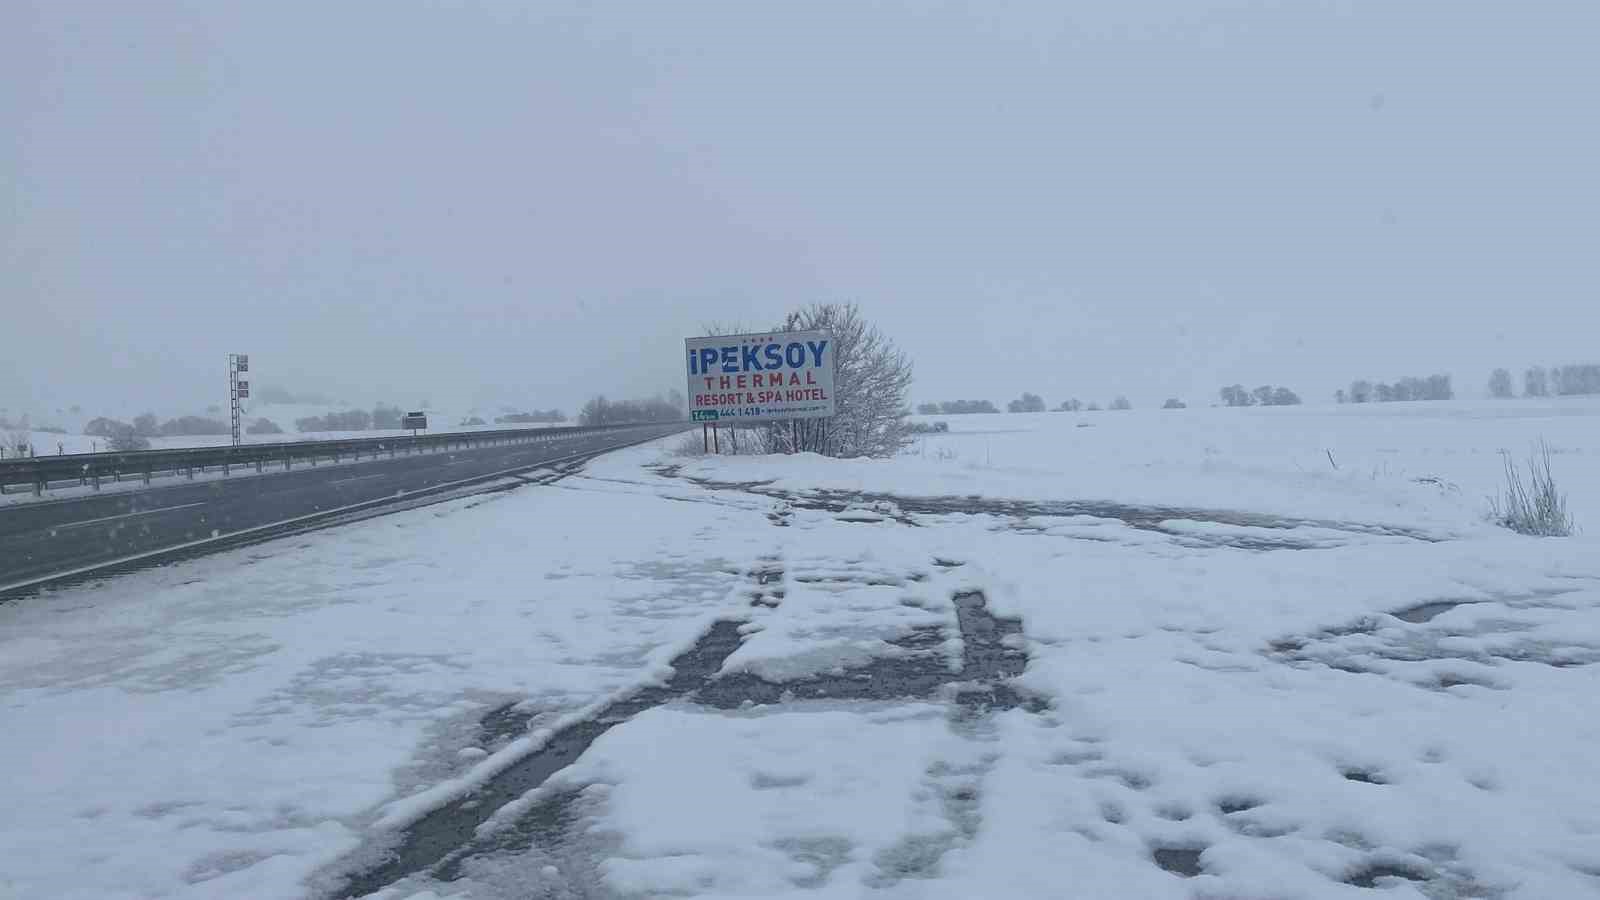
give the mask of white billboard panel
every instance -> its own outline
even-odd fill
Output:
[[[821,418],[834,416],[835,346],[829,332],[810,331],[686,338],[687,397],[692,421],[739,424],[790,419]]]

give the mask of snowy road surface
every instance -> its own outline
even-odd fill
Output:
[[[0,608],[0,768],[13,775],[0,790],[0,897],[741,897],[1562,898],[1600,895],[1600,542],[1517,537],[1481,521],[1502,445],[1520,451],[1529,435],[1467,414],[1435,424],[1434,454],[1395,454],[1393,474],[1353,463],[1308,472],[1307,428],[1347,461],[1393,445],[1395,421],[1262,415],[1231,424],[1255,432],[1248,460],[1221,453],[1199,415],[985,416],[891,463],[791,458],[693,460],[651,446],[610,455],[559,483],[458,501],[52,593]],[[1575,498],[1593,496],[1600,429],[1524,423],[1552,434]]]
[[[644,440],[682,427],[657,425],[596,434],[559,435],[540,442],[477,447],[354,460],[265,474],[178,480],[149,487],[126,483],[123,490],[0,506],[0,591],[56,574],[241,533],[257,532],[279,523],[372,504],[530,468],[541,463]]]

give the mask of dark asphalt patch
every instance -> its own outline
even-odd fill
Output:
[[[409,876],[446,862],[446,866],[433,873],[440,878],[445,870],[456,873],[463,858],[502,849],[499,832],[480,840],[475,830],[499,809],[543,784],[551,775],[575,761],[599,736],[643,711],[682,696],[706,682],[740,643],[739,621],[718,621],[686,652],[673,660],[674,674],[665,685],[643,689],[611,703],[593,717],[572,724],[556,732],[539,750],[526,756],[469,793],[425,815],[402,832],[399,843],[382,864],[351,876],[336,896],[344,900],[372,893]],[[536,828],[538,824],[523,826],[519,817],[518,829]]]
[[[936,698],[947,687],[954,692],[956,715],[966,717],[1021,706],[1037,712],[1047,705],[1005,683],[1023,672],[1028,658],[1021,644],[1021,620],[992,615],[981,592],[963,592],[954,598],[963,648],[961,671],[952,671],[942,650],[946,635],[936,626],[916,628],[892,643],[908,653],[875,660],[845,672],[774,683],[748,673],[716,674],[741,641],[742,621],[718,620],[691,648],[672,662],[674,673],[665,685],[645,688],[614,701],[592,717],[560,729],[544,745],[471,792],[423,816],[400,833],[396,844],[381,863],[345,876],[344,886],[333,895],[343,900],[370,894],[409,876],[425,873],[440,881],[460,878],[464,862],[477,857],[519,852],[556,843],[570,819],[571,792],[544,797],[515,822],[479,837],[476,830],[502,807],[544,784],[550,776],[578,759],[601,735],[648,709],[677,699],[723,709],[811,700],[906,700]],[[488,712],[480,729],[498,737],[528,720],[512,705]],[[777,566],[765,566],[749,575],[770,584]]]
[[[1402,863],[1378,862],[1364,865],[1347,874],[1342,882],[1355,887],[1370,889],[1376,889],[1393,880],[1404,880],[1414,882],[1427,882],[1433,880],[1434,874],[1419,866]]]
[[[1164,870],[1186,878],[1199,876],[1204,871],[1200,860],[1205,848],[1183,847],[1154,847],[1151,852],[1153,861]]]

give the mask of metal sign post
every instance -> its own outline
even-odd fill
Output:
[[[237,447],[241,442],[241,400],[249,398],[249,381],[240,379],[238,375],[249,372],[248,354],[229,354],[229,384],[232,444]]]

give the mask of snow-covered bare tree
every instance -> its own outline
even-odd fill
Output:
[[[836,415],[831,419],[812,419],[770,423],[763,427],[766,449],[781,452],[811,452],[838,457],[883,457],[896,453],[909,442],[909,426],[906,420],[907,394],[912,381],[912,365],[895,343],[866,321],[855,304],[816,304],[789,314],[779,331],[825,331],[833,335],[836,369],[834,388]]]

